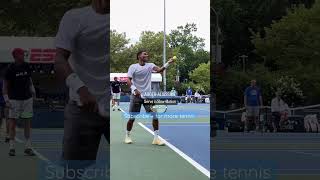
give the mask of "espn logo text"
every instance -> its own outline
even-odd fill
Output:
[[[29,51],[25,51],[25,59],[30,61],[28,62],[30,63],[54,63],[54,61],[56,54],[56,49],[48,49],[32,48],[34,49],[29,49]]]

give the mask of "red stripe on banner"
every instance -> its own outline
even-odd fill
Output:
[[[42,49],[37,48],[33,49],[30,49],[30,59],[29,57],[30,63],[54,63],[55,56],[56,54],[56,50],[54,49]]]

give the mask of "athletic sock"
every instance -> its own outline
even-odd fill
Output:
[[[157,139],[159,134],[159,130],[155,130],[154,133],[154,138]]]
[[[28,139],[26,141],[25,147],[26,149],[31,148],[31,141],[32,140]]]
[[[15,148],[14,145],[15,145],[15,141],[10,139],[9,144],[9,149],[14,149]]]
[[[129,137],[131,133],[131,131],[126,131],[126,137]]]

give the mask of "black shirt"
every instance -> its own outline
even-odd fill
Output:
[[[7,80],[8,84],[7,86],[8,90],[8,95],[10,99],[17,100],[26,100],[32,97],[32,94],[30,89],[30,85],[31,81],[30,82],[31,74],[31,68],[30,70],[28,63],[24,63],[20,65],[16,64],[11,64],[8,68],[5,74],[5,80]]]
[[[121,85],[119,81],[113,81],[115,82],[111,82],[112,92],[115,93],[120,93],[120,85]]]

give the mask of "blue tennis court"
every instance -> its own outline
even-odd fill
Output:
[[[277,179],[284,176],[299,176],[300,178],[311,179],[315,177],[320,177],[320,165],[319,167],[320,159],[320,134],[316,133],[257,133],[253,134],[249,133],[228,133],[224,131],[219,131],[217,137],[212,140],[211,149],[212,164],[224,164],[227,162],[235,162],[234,168],[242,168],[248,166],[255,168],[262,166],[271,169],[273,178],[269,179]],[[216,166],[212,168],[220,168]]]
[[[210,108],[209,104],[200,104],[192,103],[188,104],[180,103],[177,105],[169,105],[166,113],[160,115],[159,122],[160,120],[160,136],[169,143],[201,166],[210,171],[210,124],[209,122]],[[149,130],[153,131],[151,119],[146,120],[140,120]],[[128,107],[129,103],[121,103],[121,107],[124,111],[128,112]],[[166,115],[176,115],[179,117],[170,118],[166,118],[165,119]],[[145,112],[143,107],[141,113]],[[184,115],[189,116],[184,119]]]
[[[210,123],[161,123],[160,128],[161,128],[160,132],[161,137],[179,149],[191,158],[197,162],[208,170],[210,170],[210,136],[209,138],[210,130]],[[148,124],[147,127],[152,130],[152,125]]]

